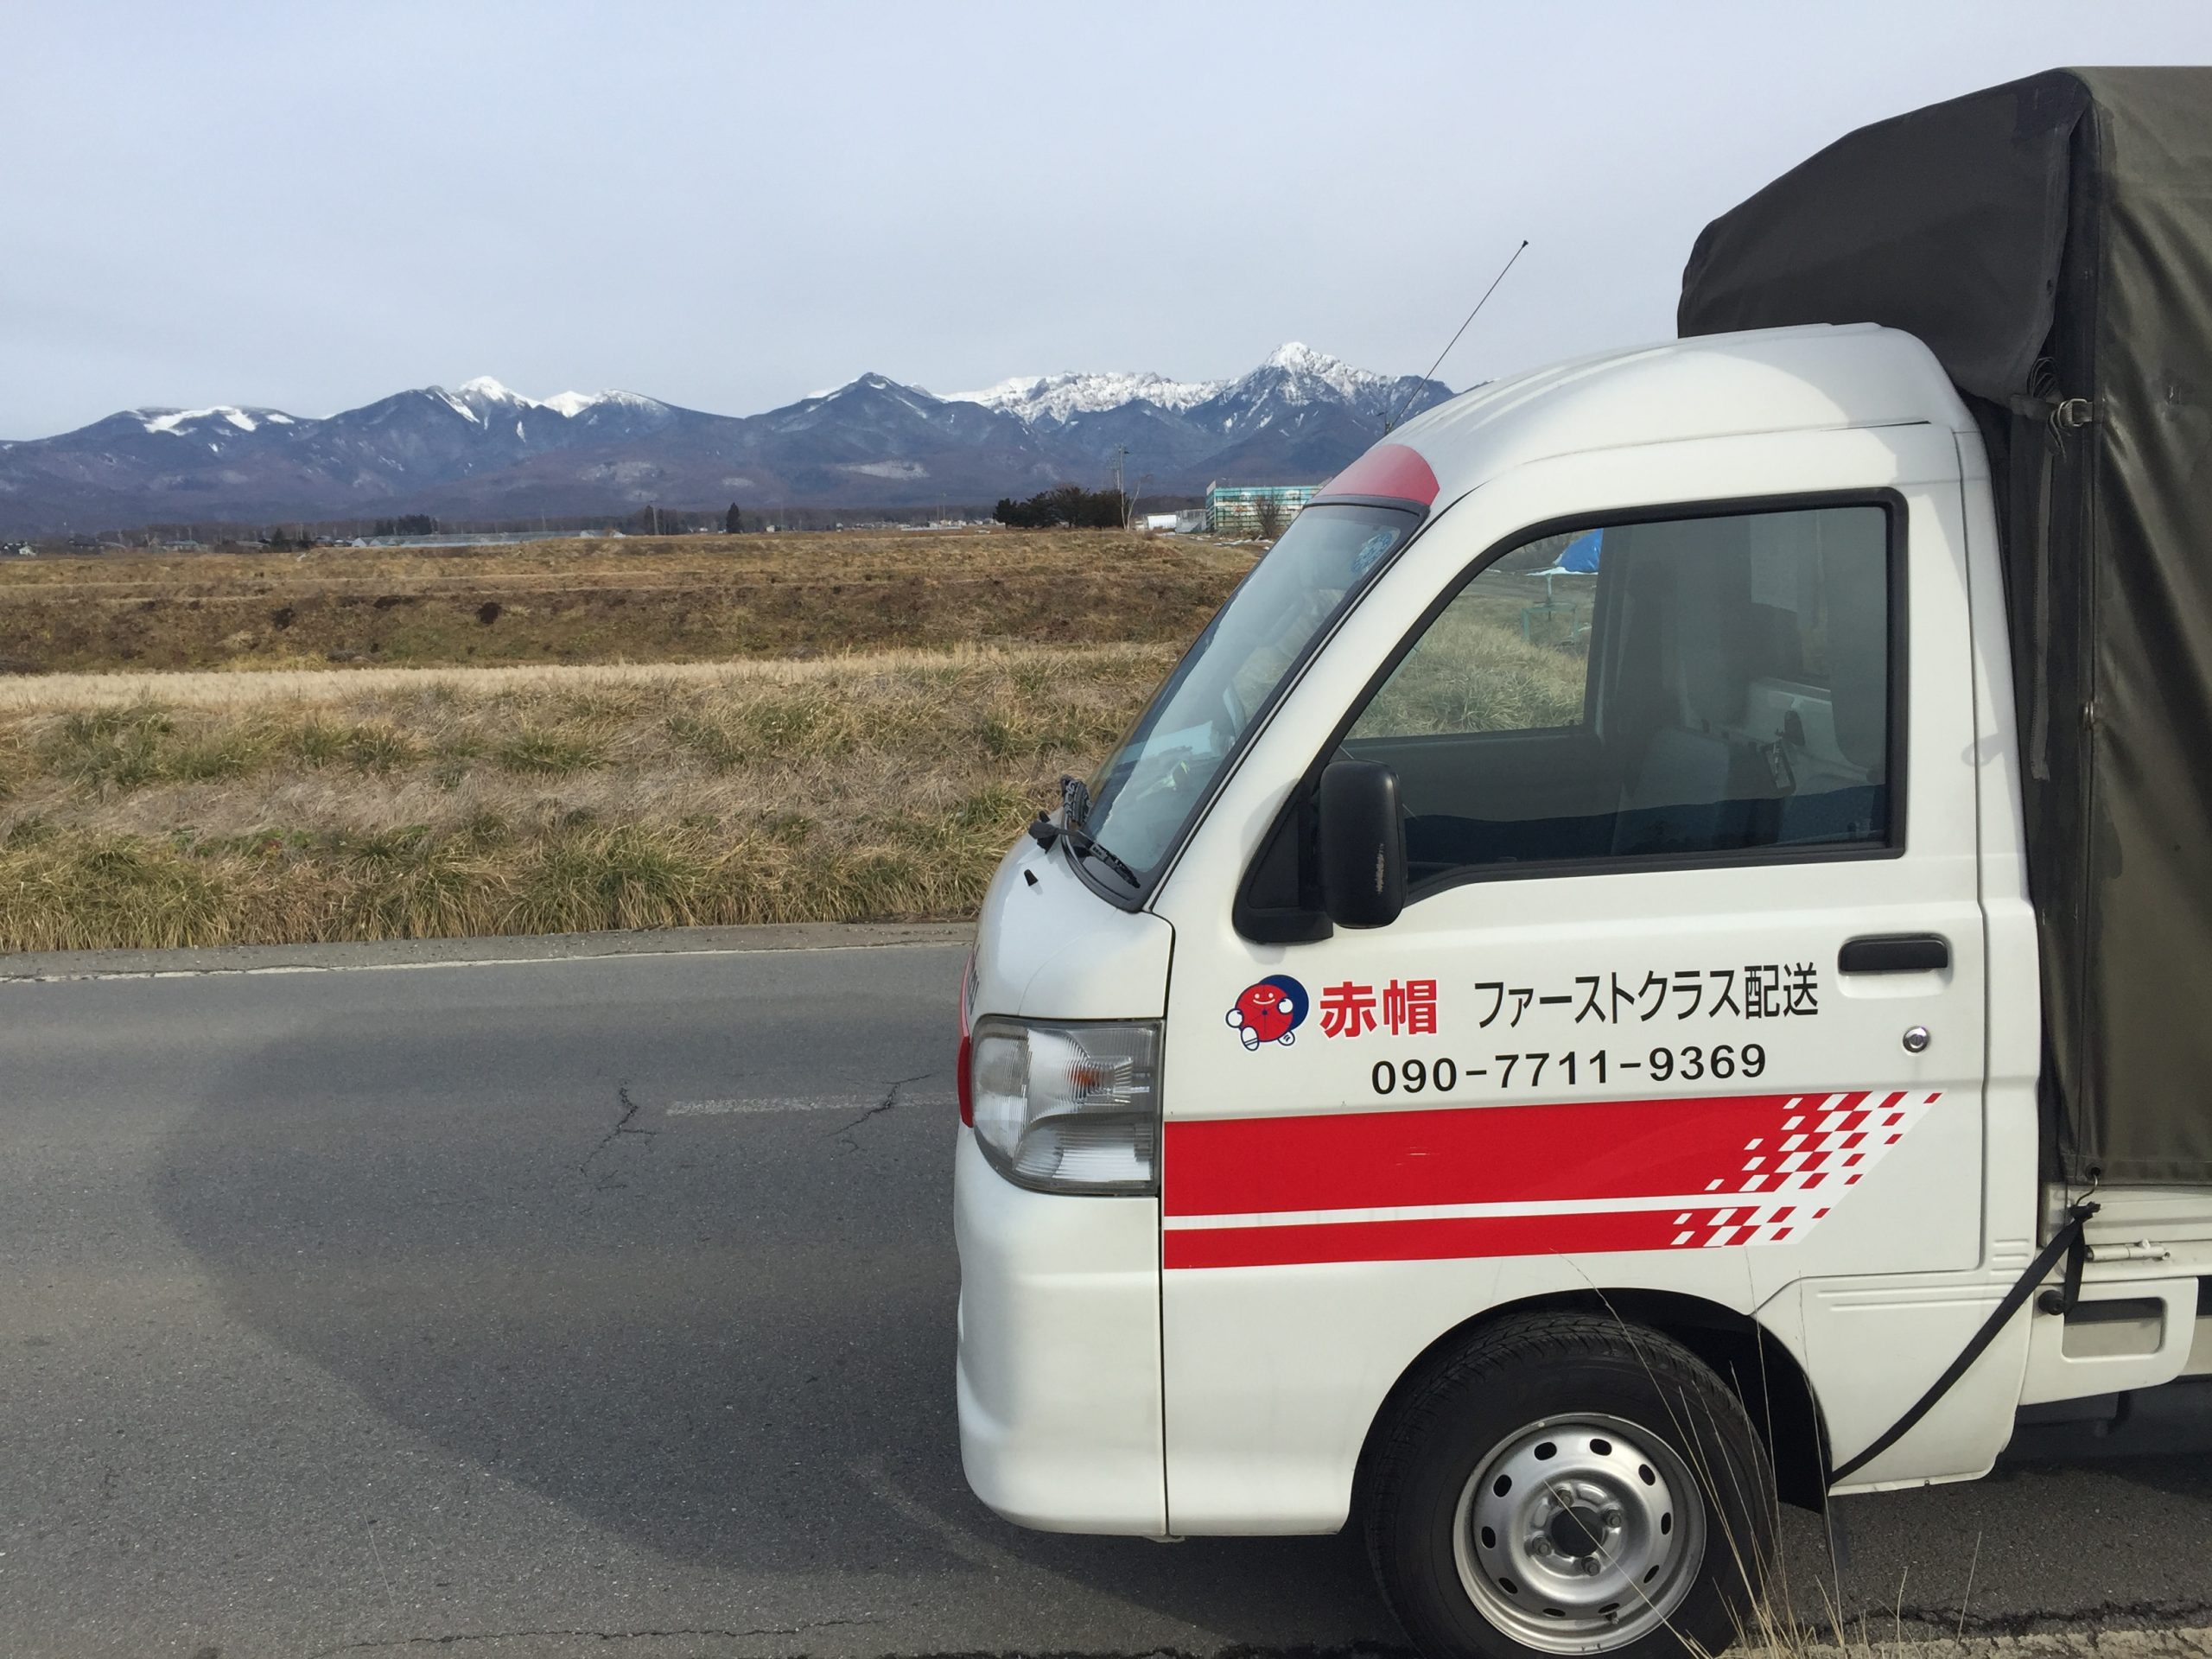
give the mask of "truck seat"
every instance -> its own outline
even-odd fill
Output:
[[[1654,732],[1624,787],[1614,830],[1614,854],[1632,855],[1744,846],[1757,791],[1751,770],[1758,762],[1747,747],[1719,734],[1675,726]]]

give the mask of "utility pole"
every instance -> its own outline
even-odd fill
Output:
[[[1124,483],[1124,465],[1128,451],[1126,444],[1117,444],[1114,448],[1116,491],[1122,519],[1122,526],[1126,531],[1129,527],[1128,503]]]

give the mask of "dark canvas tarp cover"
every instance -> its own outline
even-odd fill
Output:
[[[1877,321],[1917,334],[1942,359],[1981,425],[1997,481],[2023,753],[2030,875],[2042,939],[2048,1165],[2070,1181],[2212,1183],[2212,68],[2055,71],[1904,116],[1847,136],[1707,227],[1688,263],[1678,321],[1682,335],[1808,322]]]

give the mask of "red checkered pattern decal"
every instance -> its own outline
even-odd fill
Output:
[[[1192,1268],[1333,1262],[1737,1247],[1788,1243],[1820,1222],[1940,1098],[1935,1092],[1848,1091],[1831,1094],[1741,1096],[1173,1122],[1166,1126],[1164,1199],[1166,1267]]]

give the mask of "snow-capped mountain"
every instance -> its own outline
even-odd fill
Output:
[[[1317,423],[1380,431],[1385,424],[1450,395],[1447,387],[1412,376],[1390,377],[1362,369],[1294,341],[1279,348],[1258,366],[1191,410],[1192,418],[1224,433],[1249,437],[1273,426],[1303,431],[1317,429]]]
[[[635,393],[612,389],[589,393],[569,391],[540,401],[515,391],[489,376],[480,376],[463,383],[455,392],[448,395],[436,386],[427,390],[445,397],[458,412],[488,425],[492,420],[522,415],[531,410],[547,410],[569,422],[593,410],[619,410],[633,416],[649,418],[654,411],[669,412],[671,406]]]
[[[38,534],[182,523],[334,520],[413,512],[481,518],[629,512],[646,504],[698,508],[725,505],[878,507],[985,502],[1070,480],[1099,481],[1123,450],[1126,473],[1151,496],[1198,492],[1211,480],[1319,480],[1380,438],[1386,422],[1450,395],[1439,382],[1376,374],[1294,342],[1231,382],[1179,381],[1157,373],[1069,373],[1010,378],[984,391],[945,398],[876,373],[764,414],[740,418],[694,410],[625,391],[527,397],[488,377],[414,389],[323,418],[249,406],[126,410],[71,434],[0,445],[0,532]]]
[[[1281,346],[1260,365],[1213,397],[1189,410],[1187,418],[1220,442],[1208,458],[1224,474],[1244,477],[1325,477],[1377,440],[1393,419],[1401,420],[1452,395],[1447,386],[1414,376],[1391,377],[1363,370],[1295,341]]]
[[[1070,372],[1008,378],[987,390],[952,397],[1012,415],[1049,446],[1103,455],[1125,444],[1138,476],[1152,470],[1155,489],[1202,488],[1196,477],[1325,477],[1374,442],[1394,416],[1400,419],[1451,394],[1441,383],[1379,374],[1294,341],[1280,347],[1248,374],[1228,381],[1179,381],[1155,372]],[[1163,467],[1174,482],[1160,485]]]
[[[1154,372],[1066,372],[1046,376],[1014,377],[982,391],[946,393],[947,401],[968,402],[1009,413],[1032,427],[1042,423],[1064,423],[1076,414],[1105,412],[1137,401],[1179,413],[1214,397],[1233,383],[1228,381],[1180,382]]]
[[[1245,378],[1246,383],[1261,380],[1292,390],[1297,401],[1313,401],[1323,389],[1346,401],[1354,403],[1393,392],[1401,392],[1418,377],[1391,377],[1356,367],[1331,355],[1294,340],[1280,347]]]
[[[149,434],[160,433],[179,437],[200,437],[214,425],[226,426],[235,431],[251,433],[264,424],[294,424],[294,417],[272,409],[220,405],[198,410],[145,409],[126,412],[140,420]]]
[[[1155,372],[1068,372],[1043,376],[1014,377],[981,391],[945,394],[948,400],[974,403],[1014,415],[1027,425],[1065,423],[1077,414],[1106,412],[1138,401],[1180,414],[1225,397],[1256,406],[1270,397],[1281,407],[1335,401],[1382,419],[1396,403],[1409,399],[1419,377],[1391,377],[1357,367],[1298,341],[1285,343],[1248,375],[1231,380],[1179,381]]]

